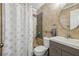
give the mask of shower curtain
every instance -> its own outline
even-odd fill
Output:
[[[32,20],[33,22],[32,17],[32,8],[30,4],[26,3],[27,4],[23,3],[7,3],[3,4],[3,40],[4,46],[2,51],[2,55],[7,56],[30,56],[34,53],[32,53],[33,51],[31,50],[33,50],[32,46],[33,36],[33,26],[32,22],[33,24]]]

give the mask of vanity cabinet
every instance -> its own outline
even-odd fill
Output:
[[[79,50],[76,49],[62,44],[52,41],[50,41],[49,54],[49,56],[79,56]]]

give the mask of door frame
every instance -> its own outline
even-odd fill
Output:
[[[0,28],[1,26],[0,30],[1,28],[1,33],[0,33],[1,35],[0,42],[1,40],[0,45],[0,56],[2,56],[2,49],[3,45],[2,47],[3,43],[3,40],[2,42],[3,36],[2,38],[3,33],[3,29],[2,24],[3,24],[2,19],[2,3],[0,3],[1,11],[0,9],[1,15],[1,21],[0,19],[1,23],[0,26],[1,24]]]
[[[37,14],[37,22],[36,31],[36,35],[37,37],[38,29],[38,20],[39,22],[38,17],[42,16],[41,17],[41,38],[43,38],[43,32],[42,34],[43,30],[43,23],[42,25],[43,21],[43,12],[41,12]]]

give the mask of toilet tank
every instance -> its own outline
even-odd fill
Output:
[[[43,38],[44,46],[48,48],[49,48],[49,38],[45,37]]]

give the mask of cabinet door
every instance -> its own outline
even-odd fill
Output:
[[[61,56],[61,50],[58,46],[58,44],[54,43],[56,42],[50,41],[49,55],[52,56]]]
[[[61,56],[61,49],[60,48],[56,48],[56,56]]]
[[[67,52],[62,50],[62,56],[73,56],[73,55]]]
[[[49,56],[56,56],[56,50],[52,48],[49,48]]]
[[[49,48],[49,55],[52,56],[61,56],[61,50],[59,48],[55,47],[53,48]]]
[[[68,52],[69,54],[70,55],[79,56],[79,50],[77,49],[75,49],[71,47],[64,45],[61,46],[62,50],[63,52],[64,50],[63,54],[67,55]],[[65,53],[64,54],[64,52],[65,52]]]

